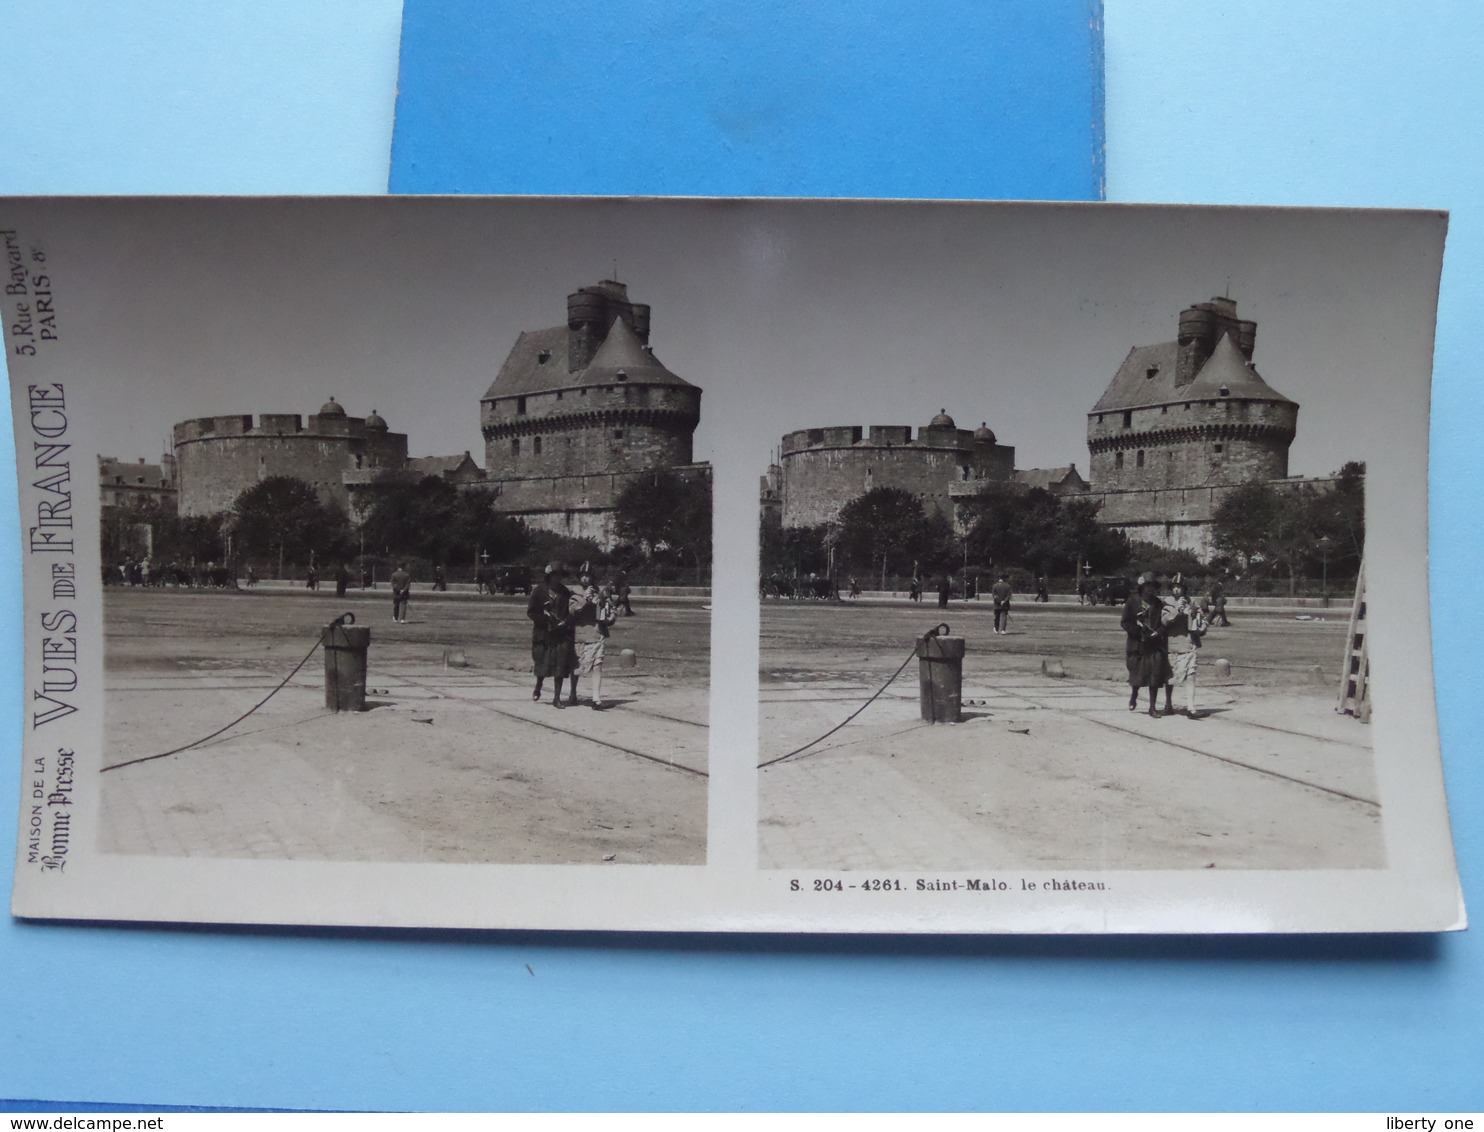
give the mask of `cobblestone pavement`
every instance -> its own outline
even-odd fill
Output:
[[[1128,712],[1116,611],[1035,610],[1007,637],[990,634],[980,610],[959,608],[947,616],[967,642],[963,723],[933,726],[919,721],[915,663],[851,724],[808,751],[760,771],[759,855],[763,867],[966,869],[993,867],[1113,869],[1378,867],[1385,860],[1368,727],[1335,713],[1330,669],[1337,670],[1345,624],[1256,618],[1210,635],[1203,657],[1232,659],[1234,677],[1215,682],[1208,662],[1198,699],[1201,719]],[[821,735],[862,703],[893,671],[936,610],[773,607],[764,609],[761,762],[777,757]],[[1063,679],[1041,674],[1042,660],[1062,662]],[[902,631],[890,654],[877,642],[896,626]]]
[[[219,738],[177,755],[121,767],[102,776],[101,849],[121,853],[339,860],[540,863],[703,863],[706,822],[708,617],[698,603],[668,603],[619,622],[612,654],[632,646],[641,660],[631,669],[612,664],[603,692],[613,709],[598,713],[584,705],[562,711],[530,700],[529,627],[521,600],[417,604],[407,626],[373,618],[383,603],[308,596],[119,592],[107,595],[107,766],[146,757],[206,734],[259,700],[298,662],[325,622],[348,606],[373,626],[367,713],[327,712],[319,655],[258,712]]]

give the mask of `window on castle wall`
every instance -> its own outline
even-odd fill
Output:
[[[563,399],[563,390],[557,390],[556,392],[555,399],[559,401]]]
[[[1141,468],[1145,466],[1145,454],[1144,450],[1138,450],[1136,453],[1136,467]]]
[[[1120,451],[1115,453],[1114,460],[1114,465],[1115,469],[1122,469],[1124,465],[1124,453]]]
[[[624,429],[615,429],[613,433],[614,439],[623,439],[624,435]]]
[[[520,440],[518,437],[511,440],[511,455],[517,458],[520,454]]]
[[[1221,454],[1224,450],[1224,444],[1218,443],[1213,446],[1213,451],[1217,454]]]
[[[1122,427],[1127,428],[1132,427],[1132,410],[1127,410],[1123,412]]]
[[[1168,405],[1161,405],[1161,414],[1163,415],[1168,413]]]
[[[533,439],[533,455],[540,455],[542,452],[542,437],[538,436]]]
[[[524,415],[527,411],[527,401],[526,397],[522,396],[517,398],[516,407],[516,411],[518,415]]]

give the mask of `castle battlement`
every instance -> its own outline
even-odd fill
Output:
[[[180,485],[179,508],[181,515],[207,515],[230,509],[241,493],[269,476],[293,476],[313,485],[323,500],[346,510],[350,504],[349,487],[387,470],[400,470],[407,465],[407,434],[393,432],[375,411],[365,418],[350,417],[332,397],[317,413],[305,417],[290,413],[239,414],[197,418],[175,423],[172,433]]]
[[[986,481],[1008,481],[1014,473],[1015,448],[1001,444],[985,423],[975,430],[962,429],[942,410],[928,424],[916,429],[906,425],[840,426],[795,430],[782,437],[779,459],[783,524],[788,527],[809,526],[834,520],[845,503],[877,487],[907,490],[951,518],[956,518],[956,501],[976,495]]]

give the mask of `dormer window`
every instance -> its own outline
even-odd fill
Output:
[[[548,349],[542,349],[538,354],[538,364],[545,364],[551,359],[551,351]]]
[[[1221,386],[1219,389],[1219,395],[1222,397],[1230,397],[1230,390],[1228,386]]]
[[[1159,368],[1156,364],[1155,366],[1151,366],[1146,369],[1146,379],[1152,379],[1159,373]]]
[[[628,379],[628,375],[625,370],[619,369],[616,373],[616,377],[619,382],[626,382]]]

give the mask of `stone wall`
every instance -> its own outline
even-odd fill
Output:
[[[1240,483],[1195,487],[1107,491],[1095,490],[1074,498],[1090,498],[1099,505],[1098,519],[1102,524],[1122,531],[1128,538],[1149,542],[1172,549],[1187,549],[1206,560],[1214,553],[1212,525],[1215,513],[1223,501]],[[1270,480],[1268,485],[1282,492],[1307,490],[1332,491],[1338,481],[1335,476],[1321,477],[1295,477]]]
[[[487,494],[494,510],[521,519],[528,527],[596,540],[605,549],[611,548],[617,540],[615,506],[620,495],[629,484],[661,470],[673,471],[685,477],[701,477],[710,485],[711,469],[707,464],[691,464],[685,467],[593,475],[528,478],[483,485],[472,485],[467,489]]]
[[[481,408],[488,478],[499,480],[638,471],[689,464],[693,458],[692,434],[699,420],[700,390],[692,387],[619,383],[605,386],[586,386],[483,402]]]
[[[964,491],[953,486],[1009,479],[1013,473],[1014,448],[976,439],[970,430],[922,429],[914,442],[909,426],[873,426],[869,433],[854,425],[787,433],[781,448],[782,523],[787,527],[812,526],[835,519],[843,505],[875,488],[890,487],[908,491],[951,519],[954,515],[954,495]]]
[[[367,431],[359,418],[310,416],[310,428],[301,428],[301,418],[292,414],[265,414],[256,425],[251,415],[195,419],[175,424],[173,434],[179,486],[179,510],[182,515],[205,515],[229,509],[241,493],[269,476],[291,476],[312,484],[323,501],[348,511],[350,502],[345,476],[350,472],[400,468],[406,461],[406,434]]]
[[[1297,406],[1289,402],[1222,399],[1184,402],[1089,414],[1090,481],[1096,490],[1153,490],[1205,484],[1234,484],[1281,478],[1287,476],[1288,450],[1296,432]]]

